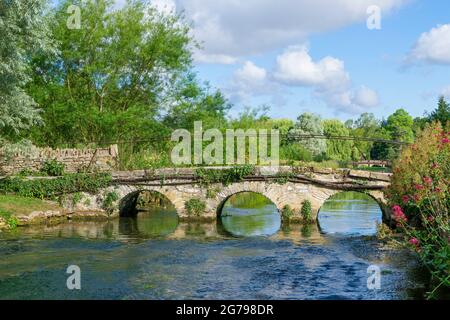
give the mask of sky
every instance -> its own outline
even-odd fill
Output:
[[[200,79],[221,90],[233,104],[231,114],[236,115],[246,107],[270,106],[269,115],[273,117],[296,119],[302,112],[315,112],[325,118],[356,119],[362,112],[372,112],[379,118],[385,118],[401,107],[415,117],[435,109],[440,94],[450,98],[450,1],[436,0],[152,0],[153,5],[164,12],[183,11],[187,20],[192,23],[194,36],[201,44],[202,48],[194,53],[194,65]],[[124,0],[117,0],[118,7]]]

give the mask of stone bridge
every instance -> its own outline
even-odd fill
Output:
[[[195,174],[195,169],[166,169],[125,172],[114,172],[113,177],[114,184],[96,195],[84,194],[84,197],[90,197],[89,201],[82,201],[70,209],[76,211],[107,211],[114,216],[126,216],[135,208],[139,193],[146,191],[152,191],[164,195],[173,205],[182,220],[196,219],[205,220],[214,220],[220,215],[222,207],[230,196],[243,192],[255,192],[263,195],[273,202],[280,212],[288,204],[295,212],[293,220],[300,220],[300,209],[304,200],[308,200],[312,203],[313,216],[316,220],[320,209],[327,199],[339,192],[348,191],[356,191],[368,194],[379,204],[383,212],[384,221],[390,220],[383,191],[390,183],[391,174],[345,169],[321,169],[290,167],[279,167],[276,174],[271,167],[256,167],[253,175],[246,177],[242,180],[226,186],[220,183],[205,185],[199,182]],[[194,198],[206,203],[206,210],[198,217],[189,216],[185,206],[187,201]],[[108,208],[105,207],[105,200],[110,194],[114,194],[108,204]],[[209,168],[219,170],[226,168]]]

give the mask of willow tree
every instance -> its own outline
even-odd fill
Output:
[[[38,52],[44,52],[51,55],[54,51],[51,42],[47,36],[48,32],[47,25],[43,14],[47,2],[43,0],[9,0],[0,2],[0,33],[1,37],[0,46],[0,140],[16,138],[20,131],[40,122],[41,120],[35,100],[27,94],[24,88],[31,79],[31,71],[28,58]]]
[[[34,131],[33,138],[39,143],[52,145],[146,139],[158,137],[166,133],[165,128],[160,120],[167,111],[176,102],[173,93],[179,91],[176,87],[191,68],[191,49],[195,44],[190,35],[190,28],[181,16],[174,13],[162,13],[142,1],[129,1],[118,10],[112,0],[81,1],[62,0],[50,16],[51,20],[51,34],[58,43],[60,54],[54,59],[45,55],[36,55],[32,61],[36,71],[34,81],[29,87],[29,91],[42,106],[45,128]],[[69,26],[74,13],[72,5],[77,5],[80,13],[78,25]]]
[[[300,136],[307,135],[324,135],[324,130],[322,120],[320,116],[316,114],[308,113],[304,113],[299,116],[294,128],[290,130],[288,135],[291,139],[298,140],[297,144],[298,144],[310,152],[315,157],[323,155],[326,151],[326,141],[321,138],[303,138]]]
[[[326,152],[327,158],[334,160],[339,160],[346,161],[351,160],[352,156],[352,150],[353,146],[351,141],[346,140],[332,139],[328,139],[326,142],[327,146],[327,150]],[[337,120],[327,120],[323,121],[324,130],[324,134],[329,137],[337,136],[340,137],[349,137],[350,135],[349,129],[345,127],[345,126],[341,121],[336,119]]]

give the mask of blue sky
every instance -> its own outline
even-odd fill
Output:
[[[200,79],[223,91],[233,104],[232,115],[237,115],[245,106],[256,107],[267,104],[270,108],[269,116],[294,119],[304,111],[315,112],[326,118],[354,119],[364,112],[372,112],[379,118],[387,117],[399,108],[404,108],[415,117],[435,108],[440,94],[450,98],[450,1],[440,0],[150,0],[153,5],[165,12],[182,11],[193,26],[193,35],[204,47],[195,53],[195,69]],[[381,19],[381,30],[369,30],[366,22],[373,12],[373,6],[378,9]],[[126,0],[116,0],[118,7]]]
[[[435,108],[437,99],[440,94],[446,94],[450,99],[450,52],[450,33],[446,30],[437,29],[437,35],[433,36],[431,30],[450,23],[450,2],[437,0],[427,1],[414,0],[410,1],[395,1],[395,7],[381,11],[381,30],[369,30],[366,25],[366,17],[345,22],[340,26],[331,26],[319,31],[293,37],[267,48],[257,48],[254,52],[244,50],[235,54],[233,63],[201,58],[196,60],[196,69],[200,78],[223,90],[234,102],[234,115],[245,106],[255,106],[266,104],[271,106],[270,116],[295,119],[301,112],[310,111],[318,113],[324,117],[334,117],[342,119],[355,118],[362,112],[372,112],[379,118],[386,117],[399,108],[404,108],[414,116],[421,116],[426,111],[430,111]],[[253,88],[251,84],[239,84],[236,74],[246,63],[250,62],[267,73],[266,77],[273,78],[277,68],[277,58],[292,46],[305,46],[313,64],[328,56],[344,63],[344,73],[348,74],[350,84],[348,90],[354,94],[362,85],[376,95],[375,101],[355,105],[346,103],[340,103],[329,97],[329,90],[302,78],[293,84],[271,79],[260,88]],[[435,59],[436,54],[426,52],[429,42],[441,41],[439,59]],[[195,16],[195,9],[186,10],[188,18]],[[423,33],[427,40],[420,47],[419,39]],[[233,50],[224,49],[223,55],[234,54]],[[176,4],[178,9],[189,0],[181,1]],[[208,43],[203,41],[204,51],[208,52]],[[414,47],[420,49],[413,59]],[[335,7],[334,1],[323,1]],[[239,97],[235,95],[239,90],[243,90]],[[301,6],[295,5],[295,10],[301,10]],[[216,50],[209,50],[215,54],[221,53]],[[336,14],[342,14],[336,6]],[[263,23],[254,28],[265,27]],[[250,83],[254,83],[254,78],[250,77]],[[381,3],[389,3],[390,1],[377,1]],[[271,21],[272,26],[276,26],[276,22]],[[280,24],[283,16],[273,18],[280,19]],[[191,1],[199,4],[203,1]],[[338,89],[339,94],[345,90]],[[225,23],[220,27],[227,28]]]

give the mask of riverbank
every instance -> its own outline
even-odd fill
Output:
[[[13,195],[0,195],[0,230],[9,229],[13,229],[19,226],[24,226],[51,223],[61,223],[70,220],[108,219],[108,215],[103,212],[71,212],[59,205],[57,202]]]

